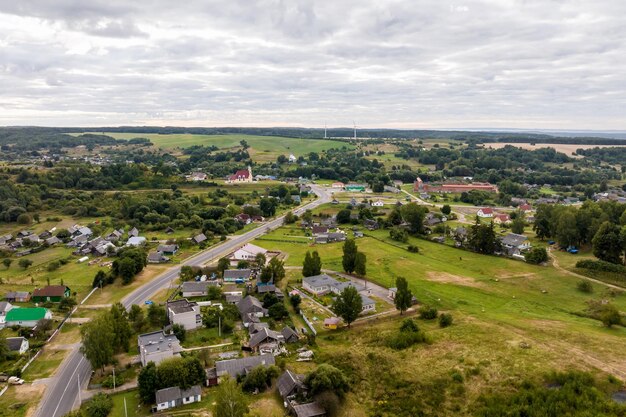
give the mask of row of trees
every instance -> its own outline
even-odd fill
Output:
[[[206,374],[203,365],[197,357],[193,356],[187,356],[185,357],[175,357],[162,361],[157,367],[153,362],[149,362],[146,366],[142,368],[138,376],[138,384],[139,394],[142,401],[147,404],[153,404],[155,401],[155,392],[160,389],[179,386],[182,389],[187,389],[194,385],[202,385],[206,379]]]

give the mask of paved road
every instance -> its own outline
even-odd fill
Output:
[[[90,365],[76,346],[63,362],[53,381],[47,389],[36,413],[36,417],[60,417],[79,406],[79,383],[81,388],[86,388],[92,370]],[[186,265],[202,265],[233,251],[242,245],[282,225],[284,221],[284,215],[244,234],[236,236],[215,247],[206,250],[187,260],[182,264],[171,268],[151,281],[138,288],[123,299],[122,303],[127,309],[134,304],[142,305],[154,294],[163,288],[167,288],[179,273],[181,266]],[[306,209],[312,209],[320,205],[331,201],[331,196],[324,187],[313,185],[312,190],[317,195],[318,199],[295,210],[294,214],[301,215]]]

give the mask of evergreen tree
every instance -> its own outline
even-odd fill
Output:
[[[360,276],[365,276],[366,274],[366,255],[362,252],[357,252],[355,260],[355,273]]]
[[[312,272],[313,268],[312,263],[312,259],[311,255],[309,251],[307,251],[303,262],[303,266],[302,273],[303,277],[308,277],[316,275]]]
[[[317,251],[313,251],[312,256],[311,264],[312,266],[312,275],[320,275],[321,273],[322,266],[322,262],[320,257]]]
[[[343,249],[343,254],[342,263],[344,271],[348,273],[352,273],[355,269],[356,257],[358,251],[356,243],[353,239],[348,239],[344,242]]]
[[[395,305],[398,310],[403,314],[411,305],[413,296],[411,291],[408,287],[408,281],[403,277],[397,277],[396,282],[396,294],[394,300]]]
[[[331,309],[346,322],[348,326],[358,317],[362,310],[362,299],[355,287],[349,286],[344,289],[336,298]]]
[[[524,233],[525,223],[523,216],[520,212],[518,214],[512,222],[511,227],[512,232],[518,234],[522,234]]]

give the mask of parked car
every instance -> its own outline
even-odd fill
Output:
[[[8,383],[12,385],[22,385],[24,382],[24,380],[15,376],[11,376],[8,380]]]

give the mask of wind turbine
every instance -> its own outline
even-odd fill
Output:
[[[328,138],[327,133],[327,126],[325,122],[324,137],[324,139],[327,139]]]

